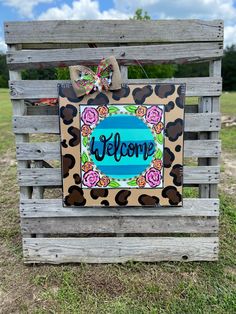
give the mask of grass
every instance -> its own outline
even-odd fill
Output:
[[[222,190],[221,196],[220,237],[220,258],[218,262],[186,263],[128,263],[120,265],[80,265],[46,266],[23,266],[22,261],[22,253],[18,209],[18,200],[16,176],[16,166],[14,160],[14,139],[11,133],[11,108],[8,98],[8,90],[0,90],[0,150],[1,158],[0,162],[1,176],[0,187],[1,191],[0,198],[1,207],[0,224],[0,307],[3,313],[31,313],[35,314],[60,313],[75,313],[83,314],[87,313],[136,314],[164,313],[173,314],[209,314],[236,313],[236,243],[235,239],[236,229],[236,210],[235,199],[229,196]],[[233,140],[235,129],[227,128],[222,136],[223,148],[231,154],[234,148]],[[236,93],[231,93],[232,99],[225,104],[222,96],[222,108],[227,112],[229,103],[236,103]],[[185,197],[196,197],[196,189],[185,188]]]

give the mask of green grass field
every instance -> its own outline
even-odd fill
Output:
[[[14,139],[11,130],[11,107],[8,96],[8,90],[0,90],[0,161],[1,175],[0,187],[1,191],[0,198],[1,205],[0,230],[0,312],[4,314],[19,313],[25,313],[46,314],[50,313],[95,314],[151,314],[163,313],[174,314],[224,314],[236,314],[236,245],[235,241],[236,227],[236,213],[235,198],[228,196],[223,189],[221,193],[220,242],[220,258],[218,262],[189,263],[128,263],[121,265],[100,265],[28,266],[22,265],[22,253],[18,209],[18,199],[16,173]],[[222,130],[223,150],[231,155],[235,151],[236,126]],[[222,94],[222,113],[236,116],[236,93]],[[185,192],[189,197],[193,196],[193,191],[189,189]]]

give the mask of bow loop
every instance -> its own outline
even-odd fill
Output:
[[[112,90],[116,90],[121,88],[121,76],[118,64],[114,56],[101,60],[97,68],[96,73],[87,67],[78,65],[69,67],[70,75],[73,87],[77,96],[80,97],[86,94],[87,95],[92,91],[96,91],[96,90],[100,91],[105,90],[105,91]]]

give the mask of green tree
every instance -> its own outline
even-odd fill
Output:
[[[223,85],[223,89],[227,91],[229,91],[236,90],[236,45],[230,45],[232,46],[226,48],[224,52],[224,55],[222,61],[222,67]]]
[[[140,8],[138,8],[135,12],[135,14],[133,18],[130,19],[133,20],[149,20],[151,19],[147,12],[145,11],[143,16],[143,10]]]
[[[0,86],[1,88],[5,88],[8,87],[9,74],[6,61],[6,55],[2,53],[0,53]]]
[[[173,77],[177,68],[175,65],[167,64],[163,64],[165,65],[150,65],[140,66],[142,65],[132,66],[128,67],[128,77],[133,79],[144,78],[162,78]],[[133,18],[130,19],[132,20],[150,20],[151,18],[145,10],[145,12],[140,8],[138,8],[135,12],[135,14]]]

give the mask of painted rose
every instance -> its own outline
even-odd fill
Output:
[[[153,126],[154,131],[158,134],[161,133],[162,129],[163,131],[164,126],[162,122],[157,123],[159,124]]]
[[[153,164],[154,168],[155,168],[160,171],[162,168],[162,161],[158,159],[155,159],[153,162]]]
[[[83,184],[88,187],[90,188],[96,186],[100,178],[99,179],[99,174],[98,172],[93,170],[90,170],[84,174],[83,179]]]
[[[99,118],[98,113],[96,109],[91,107],[86,107],[82,114],[82,119],[85,124],[89,125],[89,126],[97,123]]]
[[[151,124],[156,124],[161,121],[162,115],[162,110],[157,106],[151,106],[151,107],[147,109],[146,117],[146,121]]]
[[[106,176],[102,176],[97,185],[101,187],[105,187],[110,183],[110,179]]]
[[[159,171],[153,167],[149,169],[148,169],[145,175],[146,181],[150,186],[151,187],[155,187],[159,185],[161,181],[161,175],[160,171]]]
[[[93,169],[93,163],[91,162],[84,162],[86,163],[82,166],[82,170],[85,172],[89,172],[88,171]]]
[[[98,112],[100,117],[106,117],[108,113],[108,109],[107,106],[103,105],[104,106],[99,106],[97,109]]]
[[[145,186],[146,185],[146,181],[144,176],[139,176],[136,181],[137,185],[141,188]]]
[[[144,106],[138,106],[137,110],[136,111],[136,115],[140,117],[146,116],[145,115],[147,111],[147,108]]]
[[[92,130],[91,130],[90,126],[89,126],[85,124],[84,124],[81,129],[81,133],[83,137],[85,137],[89,135],[90,135]]]

